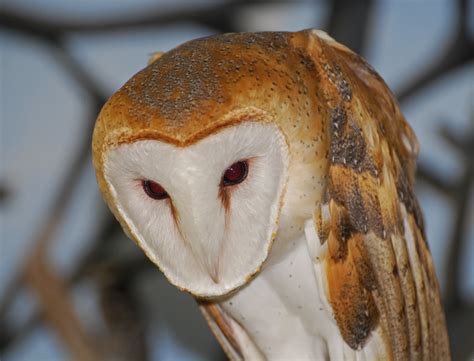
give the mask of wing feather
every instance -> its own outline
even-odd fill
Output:
[[[324,261],[328,287],[328,295],[337,324],[346,343],[354,349],[362,349],[375,329],[382,330],[390,359],[398,360],[446,360],[450,358],[448,341],[437,281],[425,236],[422,216],[413,189],[415,166],[418,149],[416,138],[404,118],[394,97],[384,82],[364,60],[350,50],[326,37],[322,38],[313,32],[309,47],[321,80],[320,90],[332,110],[327,127],[330,138],[327,187],[324,202],[315,210],[314,219],[321,242],[328,244]]]
[[[229,359],[233,361],[239,361],[248,360],[263,361],[264,357],[256,345],[250,338],[245,329],[234,319],[225,312],[219,304],[211,301],[198,300],[199,306],[212,331]]]
[[[215,303],[199,302],[199,307],[211,330],[229,359],[233,361],[242,361],[243,359],[241,348],[225,314],[223,310]]]

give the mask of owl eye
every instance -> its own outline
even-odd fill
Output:
[[[245,180],[248,174],[248,165],[247,161],[240,161],[233,164],[225,170],[222,180],[222,183],[224,186],[235,185],[240,183]]]
[[[161,185],[153,181],[149,180],[146,180],[142,181],[142,186],[145,192],[150,198],[160,200],[167,198],[169,198],[169,195]]]

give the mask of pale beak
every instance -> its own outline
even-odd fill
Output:
[[[179,199],[173,199],[177,221],[176,223],[187,247],[189,247],[194,255],[196,260],[203,268],[216,285],[219,281],[219,262],[222,250],[222,241],[224,237],[225,219],[225,213],[217,196],[202,194],[194,194],[190,192]]]

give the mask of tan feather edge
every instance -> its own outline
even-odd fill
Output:
[[[216,304],[198,300],[199,307],[211,330],[224,351],[231,361],[243,361],[242,352],[238,343],[226,318],[228,317],[222,309]]]
[[[154,52],[152,53],[151,53],[148,60],[147,65],[149,65],[153,63],[159,59],[165,53],[163,52]]]

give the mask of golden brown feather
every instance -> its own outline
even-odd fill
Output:
[[[365,339],[356,336],[366,334],[367,323],[359,322],[363,315],[370,317],[369,301],[374,300],[392,357],[396,360],[414,359],[449,360],[449,347],[438,287],[424,233],[422,216],[413,189],[415,162],[418,149],[416,139],[402,115],[395,99],[381,78],[360,57],[339,45],[318,40],[313,52],[315,59],[324,59],[322,63],[315,61],[321,74],[327,79],[327,100],[332,106],[330,132],[331,136],[329,156],[330,160],[327,194],[331,213],[327,261],[330,299],[343,337],[350,346],[355,348],[363,345]],[[417,256],[411,260],[407,248],[407,232],[411,232]],[[348,294],[362,306],[355,306],[345,300]],[[353,248],[358,250],[359,262],[354,262]],[[364,298],[361,288],[372,296]],[[409,229],[405,229],[404,221],[407,217]]]

